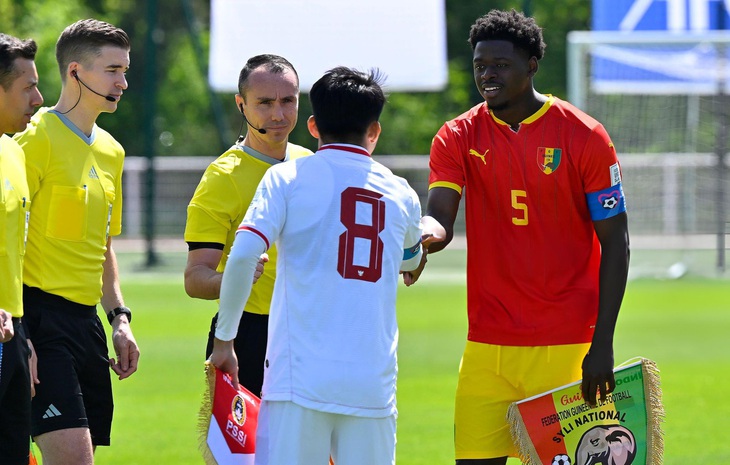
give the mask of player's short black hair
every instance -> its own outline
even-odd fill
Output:
[[[23,40],[0,32],[0,86],[6,91],[17,77],[15,70],[15,60],[19,58],[25,59],[34,60],[37,52],[37,45],[35,41],[31,39]]]
[[[345,67],[336,67],[328,71],[312,86],[309,96],[315,121],[320,135],[344,142],[350,140],[359,140],[366,134],[369,126],[373,122],[378,121],[386,100],[385,95],[381,87],[384,77],[378,69],[372,69],[367,73]]]
[[[86,65],[97,56],[101,54],[102,47],[107,46],[117,47],[128,50],[130,49],[130,39],[125,31],[109,23],[94,19],[84,19],[76,22],[66,27],[60,36],[56,44],[56,58],[62,78],[65,82],[67,66],[73,61],[81,62]]]
[[[250,74],[256,69],[262,66],[269,72],[276,74],[282,73],[287,69],[292,71],[296,77],[298,85],[299,78],[297,71],[289,61],[280,56],[272,54],[262,54],[250,58],[246,63],[239,73],[238,86],[239,93],[245,100],[245,93],[247,86],[247,81]]]
[[[506,11],[493,9],[475,21],[470,30],[468,42],[474,50],[478,42],[488,40],[505,40],[526,51],[530,57],[534,56],[539,60],[543,58],[546,46],[543,39],[542,30],[537,24],[534,19],[514,10]]]

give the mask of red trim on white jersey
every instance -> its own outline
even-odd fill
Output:
[[[329,149],[339,150],[346,151],[363,155],[370,157],[371,156],[369,152],[363,148],[358,146],[351,145],[331,144],[327,144],[320,147],[318,151]]]
[[[257,235],[265,242],[266,247],[267,251],[270,247],[270,244],[268,240],[263,233],[249,226],[243,225],[242,225],[237,229],[237,233],[244,230],[249,231]]]

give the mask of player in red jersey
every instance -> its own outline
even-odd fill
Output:
[[[592,404],[614,389],[613,364],[613,334],[626,283],[629,258],[627,219],[620,168],[614,147],[603,125],[567,102],[535,91],[532,83],[545,49],[541,30],[533,19],[515,11],[492,11],[477,20],[470,32],[475,82],[485,101],[443,125],[433,140],[430,158],[430,187],[426,211],[447,229],[447,241],[429,246],[432,253],[442,249],[453,236],[453,227],[462,194],[466,192],[468,339],[461,366],[456,398],[455,441],[457,464],[505,464],[508,456],[517,456],[505,418],[509,403],[582,378],[584,398]]]

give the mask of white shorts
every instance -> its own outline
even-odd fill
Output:
[[[395,465],[396,420],[394,415],[383,418],[368,418],[322,412],[302,407],[291,402],[281,401],[262,401],[259,413],[256,443],[255,465],[327,465],[331,456],[336,465]]]

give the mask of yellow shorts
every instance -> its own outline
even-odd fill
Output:
[[[580,344],[530,347],[500,346],[468,341],[461,361],[455,404],[455,459],[482,459],[508,456],[517,457],[517,450],[512,441],[506,417],[509,405],[514,402],[581,379],[582,375],[581,364],[591,344]]]

